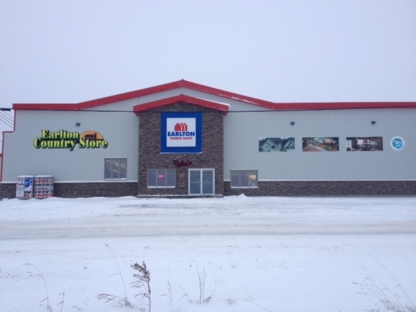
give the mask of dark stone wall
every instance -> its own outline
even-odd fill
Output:
[[[232,189],[229,182],[224,182],[224,196],[245,194],[247,196],[383,196],[416,196],[416,181],[340,181],[326,182],[310,181],[305,182],[297,181],[289,182],[259,182],[259,187],[251,189]],[[137,182],[119,183],[110,183],[55,183],[55,188],[54,197],[61,197],[72,198],[83,197],[106,197],[137,196]],[[16,192],[16,184],[0,184],[0,198],[15,198]],[[147,196],[152,195],[156,196],[173,195],[172,189],[154,189],[155,193],[141,194]],[[186,177],[185,186],[177,187],[187,195],[187,168],[181,168],[177,170],[177,175],[184,174]],[[184,195],[177,191],[176,195]],[[179,178],[177,185],[181,183]]]
[[[252,189],[243,189],[231,188],[230,182],[224,182],[224,195],[237,195],[244,194],[248,196],[364,196],[387,195],[416,195],[416,181],[287,181],[283,182],[258,182],[258,188]]]
[[[136,196],[137,188],[137,182],[104,182],[100,183],[54,183],[54,197],[72,198],[87,197],[111,197],[132,196]],[[0,198],[16,198],[16,184],[0,184]]]
[[[15,198],[16,196],[16,183],[12,183],[14,184],[0,184],[0,198]]]
[[[129,196],[133,196],[137,195],[136,190],[137,186],[137,182],[104,182],[100,183],[54,183],[54,196],[57,197],[71,198],[84,197],[114,197]]]
[[[223,122],[224,115],[221,112],[207,108],[193,105],[183,102],[173,104],[163,107],[163,112],[202,112],[202,154],[186,154],[192,161],[192,165],[184,167],[176,167],[173,163],[173,159],[184,154],[161,154],[160,130],[161,128],[161,113],[155,109],[140,113],[139,142],[139,171],[138,175],[139,179],[137,191],[137,195],[188,195],[188,168],[211,168],[215,169],[215,195],[223,195],[223,157],[224,153],[223,142],[223,133],[224,129]],[[176,188],[147,188],[147,169],[176,169]]]

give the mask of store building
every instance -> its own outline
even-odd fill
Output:
[[[273,103],[182,80],[171,83],[75,104],[14,104],[15,118],[14,132],[4,132],[1,168],[0,197],[15,198],[17,177],[23,175],[49,175],[55,177],[54,196],[63,197],[120,196],[218,196],[244,194],[251,196],[296,196],[373,195],[416,195],[416,102],[306,103]]]

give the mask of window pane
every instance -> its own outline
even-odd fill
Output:
[[[237,188],[240,187],[257,187],[258,185],[258,177],[257,170],[232,170],[231,173],[231,187]]]
[[[166,170],[162,169],[158,169],[157,172],[157,186],[165,186],[166,184]]]
[[[120,174],[119,178],[122,179],[126,179],[127,177],[127,159],[120,159]]]
[[[206,182],[212,182],[213,180],[213,171],[211,170],[203,170],[203,180],[204,184]]]
[[[205,194],[212,194],[213,192],[213,171],[211,170],[205,170],[202,172],[203,182],[203,186],[202,193]]]
[[[239,187],[240,185],[240,172],[238,171],[231,171],[231,186],[234,187]]]
[[[167,172],[167,186],[175,186],[176,182],[175,184],[175,173],[176,173],[174,169],[168,169]]]
[[[113,160],[112,171],[112,175],[113,179],[119,179],[120,175],[119,177],[120,164],[119,159],[113,159],[112,162]]]
[[[105,163],[104,176],[105,179],[126,179],[127,177],[127,159],[125,158],[107,158],[109,159],[105,159]]]
[[[249,186],[253,187],[257,187],[257,171],[248,171]]]
[[[148,170],[148,186],[154,187],[157,186],[156,181],[156,170],[152,169]]]
[[[149,169],[147,175],[148,187],[175,187],[176,181],[176,170],[174,169]]]
[[[203,183],[203,188],[202,193],[205,194],[213,194],[213,183]]]
[[[105,179],[111,179],[112,177],[112,161],[110,159],[106,159],[105,162]]]
[[[248,185],[248,175],[247,171],[241,171],[240,186],[245,187],[249,186]]]
[[[190,176],[190,194],[200,194],[201,190],[199,189],[201,188],[200,183],[200,176],[201,172],[198,170],[193,170],[189,172]]]

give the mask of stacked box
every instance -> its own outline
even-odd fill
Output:
[[[34,197],[38,199],[42,199],[46,198],[53,197],[54,189],[54,179],[52,176],[48,175],[39,175],[35,177],[34,192]]]
[[[33,192],[34,176],[27,175],[17,176],[16,193],[16,198],[21,199],[28,199],[33,198]]]

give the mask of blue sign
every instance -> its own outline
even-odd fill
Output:
[[[194,154],[202,152],[202,113],[170,113],[161,113],[161,153],[167,153],[174,154],[179,153],[184,154]]]
[[[403,150],[405,145],[405,144],[404,140],[400,137],[394,137],[391,141],[391,146],[394,150],[399,151]]]
[[[24,187],[25,191],[30,191],[32,190],[33,180],[32,178],[25,178],[24,181]]]

